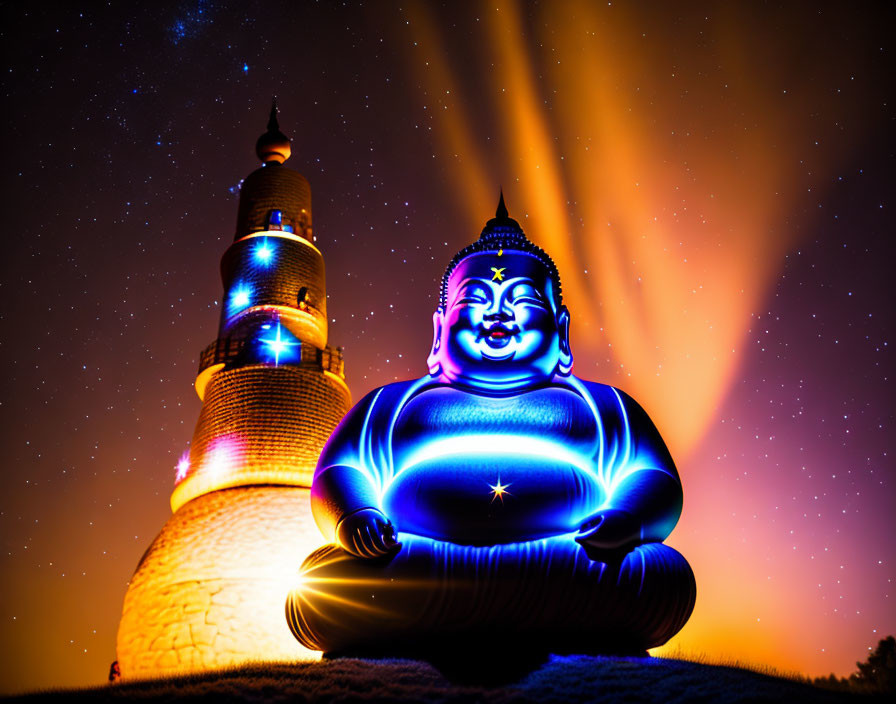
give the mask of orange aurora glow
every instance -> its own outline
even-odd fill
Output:
[[[800,197],[794,184],[820,167],[806,159],[804,125],[797,124],[771,77],[780,69],[771,52],[756,52],[762,33],[745,11],[715,7],[711,25],[695,12],[658,38],[642,29],[651,26],[648,9],[601,8],[590,2],[546,4],[528,21],[517,3],[500,1],[479,6],[482,42],[459,51],[430,6],[416,3],[406,13],[413,36],[408,57],[431,110],[436,149],[448,172],[464,232],[475,233],[493,207],[501,183],[511,214],[556,261],[563,280],[565,302],[571,310],[576,374],[620,386],[641,402],[660,427],[682,473],[686,499],[684,518],[670,541],[694,564],[699,588],[697,610],[682,634],[657,652],[699,654],[808,671],[826,666],[805,649],[798,655],[790,632],[803,595],[795,589],[782,595],[772,583],[751,587],[763,549],[753,547],[732,561],[731,552],[741,526],[708,480],[690,495],[694,477],[707,469],[690,464],[739,371],[754,313],[763,309],[786,252],[796,245],[799,235],[785,223]],[[790,100],[798,101],[808,89],[796,74],[787,76]],[[675,32],[704,38],[703,46],[676,47]],[[770,623],[757,628],[755,613],[760,607]],[[494,128],[488,135],[476,130],[491,120]]]

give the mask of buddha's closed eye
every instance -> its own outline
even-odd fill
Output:
[[[544,297],[533,284],[527,283],[521,283],[514,286],[510,293],[510,302],[514,304],[522,304],[520,303],[530,304],[545,305],[545,301]]]
[[[456,300],[456,304],[487,304],[490,299],[490,292],[484,286],[475,284],[463,287],[460,291]]]

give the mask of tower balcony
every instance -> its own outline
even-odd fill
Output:
[[[205,390],[211,377],[217,372],[226,367],[257,363],[258,360],[252,349],[257,341],[257,335],[237,334],[218,338],[201,351],[199,358],[199,366],[195,387],[200,400],[204,400]],[[290,365],[311,368],[334,375],[344,382],[344,363],[342,350],[338,347],[326,346],[324,350],[307,343],[299,343],[289,359],[278,360],[272,366]]]

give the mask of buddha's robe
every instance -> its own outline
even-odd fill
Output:
[[[392,384],[369,394],[347,415],[322,452],[312,488],[312,510],[325,536],[334,541],[338,521],[363,508],[378,508],[394,523],[403,548],[391,558],[360,560],[331,545],[310,556],[303,567],[303,583],[287,601],[287,618],[294,633],[305,646],[329,651],[373,647],[384,639],[412,643],[437,634],[527,633],[555,647],[644,648],[662,644],[682,627],[693,608],[695,589],[692,572],[682,556],[660,543],[673,529],[681,510],[681,487],[673,461],[652,422],[634,400],[612,387],[559,376],[553,384],[510,396],[485,396],[426,379]],[[626,554],[592,561],[574,538],[587,518],[606,509],[622,509],[640,518],[640,543]]]

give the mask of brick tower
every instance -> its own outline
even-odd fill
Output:
[[[179,462],[171,503],[173,514],[139,563],[126,595],[117,640],[117,653],[124,680],[211,669],[255,661],[274,661],[316,657],[297,644],[286,624],[282,607],[304,557],[323,541],[310,513],[309,489],[317,458],[328,436],[351,406],[340,350],[328,346],[324,262],[312,232],[310,186],[305,178],[282,164],[291,155],[290,140],[279,131],[275,105],[267,129],[255,146],[262,166],[246,178],[241,189],[235,240],[222,257],[223,303],[218,338],[201,353],[195,388],[203,403],[189,451]]]

